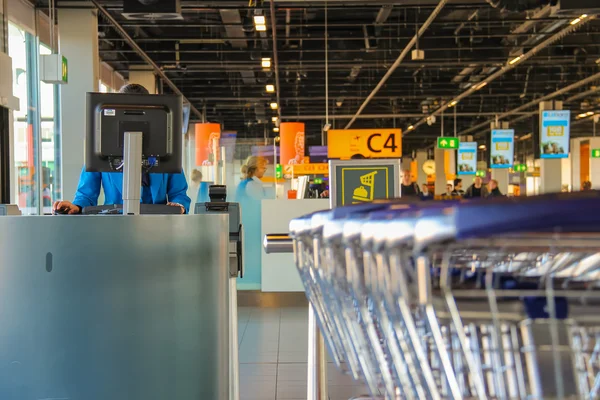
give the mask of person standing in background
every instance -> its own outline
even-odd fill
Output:
[[[454,188],[451,193],[451,196],[464,196],[465,192],[462,189],[462,179],[457,178],[455,179],[454,180]]]
[[[242,180],[236,190],[235,199],[240,205],[244,235],[243,249],[244,253],[243,261],[244,265],[244,277],[238,280],[238,287],[243,287],[244,289],[255,290],[260,289],[261,283],[262,255],[262,236],[261,238],[262,224],[261,220],[262,212],[262,200],[266,198],[266,194],[261,179],[265,174],[267,167],[267,161],[264,157],[256,156],[250,156],[241,167],[241,174]]]
[[[488,197],[504,197],[504,196],[499,189],[497,180],[493,179],[488,183],[488,189],[489,193]]]
[[[421,197],[423,200],[431,200],[434,198],[433,193],[430,192],[428,187],[427,184],[423,184],[422,186],[422,190]]]
[[[475,177],[474,182],[466,191],[464,197],[467,198],[484,198],[488,197],[489,193],[487,187],[483,185],[483,181],[481,177]]]
[[[414,182],[412,182],[411,172],[412,171],[408,170],[403,171],[401,187],[401,197],[408,197],[410,196],[415,197],[421,197],[421,192],[418,185]]]

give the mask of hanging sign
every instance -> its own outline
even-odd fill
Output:
[[[292,173],[295,175],[329,175],[329,165],[326,163],[305,163],[307,164],[285,165],[284,164],[283,169],[284,175],[292,175]]]
[[[328,159],[343,159],[341,160],[372,158],[385,158],[390,159],[402,157],[402,133],[400,129],[358,129],[356,130],[330,130],[327,132],[328,154]]]
[[[461,142],[457,154],[457,175],[475,175],[477,171],[477,142]]]
[[[280,123],[280,146],[281,154],[280,161],[282,165],[304,164],[305,160],[305,123],[289,122]]]
[[[438,137],[437,142],[437,148],[440,149],[451,150],[455,150],[459,148],[459,144],[460,142],[458,138],[448,137]]]
[[[220,123],[200,123],[195,125],[195,139],[196,161],[196,166],[210,166],[215,164],[219,159],[219,144],[221,133]]]
[[[569,110],[543,111],[541,115],[540,132],[540,145],[541,147],[540,158],[568,158],[569,154],[570,128],[570,120],[571,114]]]
[[[498,169],[503,168],[510,168],[514,163],[514,130],[510,129],[505,129],[503,130],[492,130],[491,135],[490,163],[490,167]]]
[[[591,152],[591,158],[600,158],[600,149],[593,149]]]

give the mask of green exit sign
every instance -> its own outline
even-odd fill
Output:
[[[442,149],[455,150],[459,148],[459,144],[460,142],[458,138],[440,137],[438,137],[437,142],[437,147],[438,149]]]
[[[68,62],[66,57],[62,56],[62,64],[61,62],[62,70],[62,80],[64,83],[68,83]]]
[[[513,168],[515,172],[527,172],[527,165],[525,164],[515,164]]]
[[[594,158],[600,158],[600,149],[593,149],[591,152],[591,157]]]
[[[482,177],[482,178],[486,176],[486,171],[482,170],[480,170],[476,172],[476,176],[478,177]]]
[[[281,179],[283,176],[283,171],[282,166],[281,164],[277,164],[275,170],[275,175],[276,179]]]

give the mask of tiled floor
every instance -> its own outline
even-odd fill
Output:
[[[297,308],[255,308],[241,307],[238,311],[239,318],[240,362],[240,400],[306,400],[307,368],[307,351],[308,311],[307,307]],[[344,400],[367,393],[366,387],[341,374],[336,369],[331,362],[328,366],[329,394],[330,400]]]

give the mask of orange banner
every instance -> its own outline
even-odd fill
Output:
[[[294,175],[329,175],[329,165],[326,163],[307,163],[305,164],[298,164],[294,165],[292,164],[284,165],[283,168],[284,175],[292,175],[292,171]]]
[[[288,122],[280,123],[280,163],[285,166],[289,164],[303,164],[305,155],[305,123]]]
[[[219,144],[221,133],[220,124],[214,123],[200,123],[195,125],[195,142],[196,166],[208,166],[212,165],[219,160]]]
[[[328,141],[328,158],[345,160],[349,159],[370,158],[400,158],[402,155],[402,133],[400,129],[354,129],[350,130],[329,130],[327,135]]]

